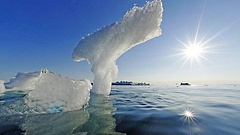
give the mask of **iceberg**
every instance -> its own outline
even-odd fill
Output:
[[[161,30],[160,26],[162,19],[162,13],[163,9],[161,0],[154,0],[153,2],[148,2],[142,7],[137,7],[136,5],[129,11],[125,14],[121,20],[109,26],[107,26],[84,38],[80,41],[74,49],[72,56],[73,59],[78,62],[83,60],[87,60],[92,66],[91,70],[94,74],[93,87],[92,91],[98,94],[109,95],[111,90],[111,83],[116,79],[118,71],[116,61],[120,56],[133,47],[137,45],[145,42],[153,38],[161,35]]]
[[[24,91],[28,90],[30,91],[23,99],[24,105],[26,105],[27,110],[24,110],[28,113],[51,113],[71,111],[80,109],[87,104],[90,98],[90,90],[92,86],[89,80],[74,80],[54,73],[46,69],[37,72],[23,73],[18,74],[17,76],[5,85],[12,90]],[[13,111],[16,112],[18,111]]]
[[[5,90],[4,81],[2,80],[0,80],[0,94],[4,92]]]

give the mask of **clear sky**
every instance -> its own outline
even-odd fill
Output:
[[[162,34],[161,36],[133,48],[123,55],[117,61],[119,71],[117,80],[121,80],[144,81],[156,84],[160,83],[171,82],[178,83],[184,81],[202,83],[240,83],[240,0],[163,0],[164,13],[163,11]],[[135,3],[140,6],[144,6],[145,0],[106,0],[102,1],[98,0],[73,0],[69,1],[65,0],[25,0],[21,1],[13,0],[0,0],[0,78],[7,81],[11,78],[15,76],[17,72],[25,72],[38,71],[43,68],[47,68],[52,71],[75,79],[93,79],[93,75],[90,70],[91,66],[86,62],[77,63],[72,60],[71,55],[74,48],[81,39],[89,33],[91,33],[104,26],[109,25],[119,20]],[[198,31],[198,43],[201,39],[208,42],[203,46],[208,48],[201,54],[204,58],[199,58],[200,64],[196,59],[185,61],[184,55],[179,55],[185,47],[179,41],[179,40],[188,45],[189,40],[193,42],[197,31]]]

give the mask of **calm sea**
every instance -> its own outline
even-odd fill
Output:
[[[240,135],[240,85],[220,85],[198,86],[184,86],[178,87],[165,85],[167,86],[113,86],[110,97],[104,97],[99,95],[91,94],[91,99],[88,106],[81,110],[63,113],[34,115],[22,115],[13,113],[10,115],[4,114],[7,108],[9,113],[17,108],[21,108],[19,102],[21,102],[23,95],[19,94],[8,93],[0,96],[0,126],[0,135],[16,135],[20,134],[39,135],[65,135],[72,134],[79,135],[114,134],[143,135],[230,135]],[[11,106],[11,108],[5,106]]]

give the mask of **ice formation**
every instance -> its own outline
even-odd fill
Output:
[[[5,86],[7,89],[16,90],[31,90],[35,89],[35,86],[38,80],[39,80],[40,74],[42,72],[36,71],[38,72],[33,72],[29,73],[21,72],[16,75],[13,79],[10,79],[10,82],[6,83],[5,82]]]
[[[81,40],[75,48],[72,56],[75,61],[88,60],[92,66],[91,70],[94,74],[93,87],[92,91],[98,94],[108,95],[110,94],[111,86],[112,81],[117,78],[118,69],[116,64],[116,60],[124,53],[133,47],[137,45],[153,38],[161,35],[161,31],[160,26],[162,19],[162,12],[163,10],[161,0],[155,0],[147,3],[142,7],[135,6],[129,11],[125,14],[121,20],[109,26],[105,27],[98,31]]]
[[[2,80],[0,80],[0,93],[3,93],[5,90],[4,81]]]
[[[81,108],[88,103],[90,96],[90,89],[92,88],[91,84],[89,80],[83,80],[81,81],[75,80],[53,73],[46,69],[36,72],[26,73],[22,74],[22,73],[19,74],[6,85],[10,88],[25,91],[26,89],[31,90],[24,98],[24,103],[29,107],[28,113],[51,113],[76,110]]]

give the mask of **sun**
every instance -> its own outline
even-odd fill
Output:
[[[187,43],[186,43],[178,39],[178,40],[181,44],[182,45],[183,45],[182,49],[179,49],[180,51],[181,52],[177,54],[182,56],[183,57],[179,60],[184,60],[183,65],[184,65],[188,62],[190,61],[191,66],[194,62],[196,62],[200,65],[204,64],[202,62],[203,59],[208,61],[208,59],[204,56],[209,53],[210,53],[210,47],[207,43],[209,42],[205,42],[201,41],[197,42],[196,40],[193,42],[189,41],[191,40],[189,38]]]
[[[199,57],[203,57],[204,49],[201,45],[197,44],[190,44],[190,45],[185,47],[185,49],[183,49],[183,53],[185,56],[186,57],[189,59],[195,59],[193,58],[198,59]]]
[[[199,64],[197,65],[203,65],[202,60],[203,59],[209,61],[205,56],[207,55],[205,54],[212,52],[209,50],[210,48],[209,42],[215,38],[218,34],[214,35],[211,37],[207,38],[209,32],[205,32],[205,36],[204,34],[202,38],[199,38],[200,24],[201,26],[202,19],[204,12],[204,11],[206,4],[206,0],[205,2],[202,11],[201,15],[200,16],[199,22],[197,26],[196,32],[194,36],[194,38],[190,38],[187,34],[187,40],[185,41],[183,41],[176,37],[175,38],[183,47],[178,54],[182,55],[182,59],[179,60],[184,60],[183,65],[190,61],[191,66],[192,68],[193,63],[196,62]],[[190,36],[193,37],[193,36],[194,35]]]

